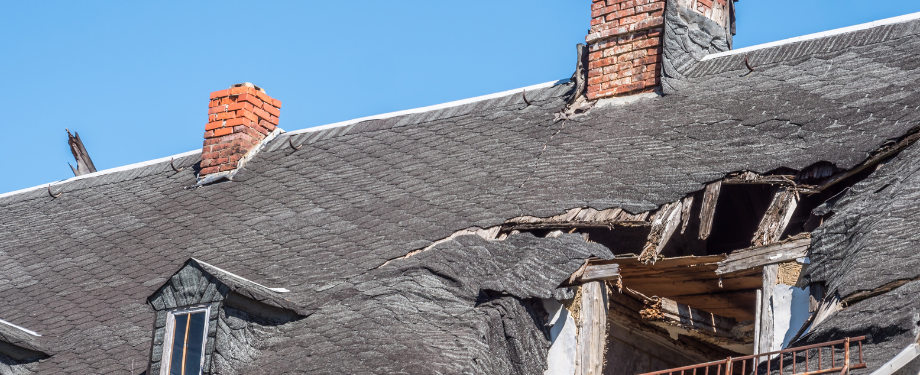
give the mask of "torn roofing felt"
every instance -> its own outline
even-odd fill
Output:
[[[294,360],[308,352],[313,354],[311,361],[302,361],[297,370],[309,373],[431,373],[528,374],[542,373],[546,365],[546,353],[550,344],[542,306],[537,298],[550,298],[554,290],[591,256],[613,257],[608,248],[595,243],[587,243],[580,235],[564,234],[557,238],[539,238],[529,234],[522,234],[503,241],[489,241],[476,236],[465,236],[438,245],[430,250],[340,283],[323,292],[327,300],[318,311],[295,324],[279,328],[292,338],[262,349],[266,352],[241,373],[273,373],[279,361]]]
[[[920,216],[917,212],[917,203],[920,198],[920,148],[915,144],[891,159],[877,171],[865,180],[853,186],[834,202],[818,209],[820,214],[833,213],[815,232],[811,258],[812,262],[806,273],[811,282],[825,282],[829,293],[837,292],[844,301],[886,292],[910,281],[920,279],[920,260],[917,256],[920,240],[917,231],[920,226]]]
[[[764,172],[783,167],[799,169],[823,160],[845,169],[856,165],[890,139],[896,139],[918,124],[920,36],[915,31],[920,22],[914,21],[873,29],[753,52],[749,56],[757,71],[749,72],[738,55],[702,61],[686,74],[687,88],[672,95],[617,106],[601,104],[576,119],[553,122],[554,114],[564,108],[572,83],[527,92],[528,106],[518,94],[459,106],[311,132],[285,134],[272,141],[229,182],[188,190],[196,181],[193,167],[177,173],[165,162],[54,185],[55,199],[42,189],[0,197],[0,316],[43,332],[57,354],[41,362],[42,372],[80,372],[91,362],[95,372],[115,372],[150,359],[151,309],[144,301],[190,257],[200,259],[266,285],[282,285],[292,291],[283,297],[310,315],[303,323],[319,322],[283,336],[272,346],[302,335],[332,345],[279,349],[290,372],[341,359],[340,352],[358,353],[364,344],[351,339],[361,330],[370,337],[395,336],[411,341],[410,333],[442,334],[494,321],[496,315],[466,315],[469,320],[426,320],[429,311],[412,307],[389,316],[402,322],[425,322],[417,329],[389,333],[372,315],[348,309],[345,301],[364,303],[369,299],[353,285],[371,274],[380,276],[378,294],[391,295],[400,284],[392,274],[369,271],[464,228],[493,226],[520,215],[548,217],[575,207],[622,208],[638,213],[675,200],[730,172],[745,170]],[[406,348],[396,344],[373,354],[403,368],[426,367],[434,355],[399,356]],[[451,369],[467,365],[468,357],[440,356],[437,363]],[[484,366],[514,366],[510,355],[476,359],[495,362]],[[176,167],[191,167],[201,157],[192,154],[175,160]],[[480,345],[460,339],[439,344],[472,350]],[[407,298],[437,298],[436,289],[422,288]],[[546,277],[548,270],[537,269],[526,279]],[[380,272],[415,259],[411,257],[380,268]]]

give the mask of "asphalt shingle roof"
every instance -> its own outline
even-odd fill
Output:
[[[380,266],[464,228],[493,226],[520,215],[550,216],[574,207],[621,208],[634,212],[657,208],[733,171],[748,170],[765,172],[782,167],[800,169],[823,160],[849,169],[890,139],[896,139],[920,122],[919,21],[748,53],[757,68],[749,73],[739,55],[703,61],[686,74],[687,90],[623,105],[600,106],[573,120],[554,122],[573,86],[567,83],[528,93],[529,107],[518,94],[424,113],[370,121],[321,131],[282,135],[249,162],[233,181],[188,190],[196,181],[193,167],[174,173],[168,162],[54,185],[63,195],[53,199],[43,188],[0,198],[0,318],[40,331],[55,354],[36,365],[41,373],[106,373],[141,372],[149,359],[153,312],[146,299],[192,256],[258,283],[291,289],[286,297],[312,316],[276,329],[246,373],[323,372],[379,373],[536,371],[547,341],[537,329],[520,325],[521,318],[540,309],[526,307],[530,298],[546,296],[589,255],[604,256],[603,250],[575,238],[537,239],[522,235],[495,243],[470,237],[442,244],[420,255]],[[198,154],[176,159],[176,166],[194,167]],[[518,342],[510,344],[491,329],[501,326]],[[295,151],[289,147],[288,137],[305,146]],[[495,258],[521,268],[509,271]],[[510,271],[505,281],[494,278]]]

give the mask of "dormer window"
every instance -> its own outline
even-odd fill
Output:
[[[231,309],[236,316],[242,314],[270,321],[274,324],[283,324],[309,315],[306,310],[282,297],[289,290],[282,288],[269,288],[206,263],[191,258],[186,263],[149,297],[148,301],[155,311],[155,320],[150,361],[146,374],[167,375],[196,375],[214,373],[233,367],[228,361],[238,361],[236,357],[219,355],[216,349],[218,342],[227,353],[241,353],[252,350],[250,338],[237,337],[217,328],[226,324],[226,309]],[[246,324],[260,324],[248,320]]]
[[[167,322],[161,370],[160,375],[201,375],[205,356],[205,346],[207,338],[210,308],[206,305],[196,307],[175,309],[168,312]]]

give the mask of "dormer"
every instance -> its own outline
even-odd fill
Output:
[[[228,361],[221,351],[236,351],[241,347],[251,345],[250,341],[259,338],[243,338],[228,333],[218,327],[238,326],[242,320],[243,324],[266,324],[279,325],[299,319],[307,314],[304,310],[284,298],[287,289],[267,287],[196,259],[191,258],[155,292],[147,300],[156,312],[150,363],[147,374],[175,375],[195,375],[211,373]]]

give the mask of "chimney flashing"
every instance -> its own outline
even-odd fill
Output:
[[[282,128],[277,128],[270,133],[255,147],[239,159],[238,165],[235,169],[203,175],[199,174],[196,184],[191,187],[197,187],[211,184],[227,180],[231,180],[242,167],[279,135],[286,133]]]

